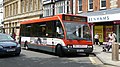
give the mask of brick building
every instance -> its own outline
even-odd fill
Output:
[[[120,9],[120,0],[86,0],[87,4],[85,7],[84,5],[81,13],[76,13],[79,15],[87,16],[88,17],[88,21],[91,25],[91,27],[93,35],[92,38],[97,32],[100,36],[100,42],[108,41],[107,40],[108,34],[112,32],[115,32],[117,35],[117,41],[120,42],[120,33],[119,35],[120,31],[120,24],[119,26],[120,22],[120,17],[119,19],[120,15],[120,11],[119,13]],[[85,5],[85,3],[82,4]]]

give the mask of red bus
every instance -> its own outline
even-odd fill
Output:
[[[40,19],[24,21],[20,23],[20,40],[21,46],[23,46],[27,49],[29,48],[38,49],[42,50],[56,53],[59,56],[64,56],[65,54],[80,53],[85,53],[87,55],[93,51],[93,46],[91,36],[90,29],[89,25],[87,21],[87,17],[74,15],[64,14],[59,14],[61,15],[57,15],[50,17],[40,18]]]

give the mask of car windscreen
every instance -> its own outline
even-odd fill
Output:
[[[14,40],[10,35],[2,34],[0,34],[0,41],[10,40]]]

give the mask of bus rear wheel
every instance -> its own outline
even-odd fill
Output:
[[[61,44],[60,46],[59,44],[56,48],[56,52],[57,56],[62,57],[64,56],[63,53]]]

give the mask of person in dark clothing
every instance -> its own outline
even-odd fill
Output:
[[[12,34],[13,39],[16,39],[16,35],[14,31]]]

